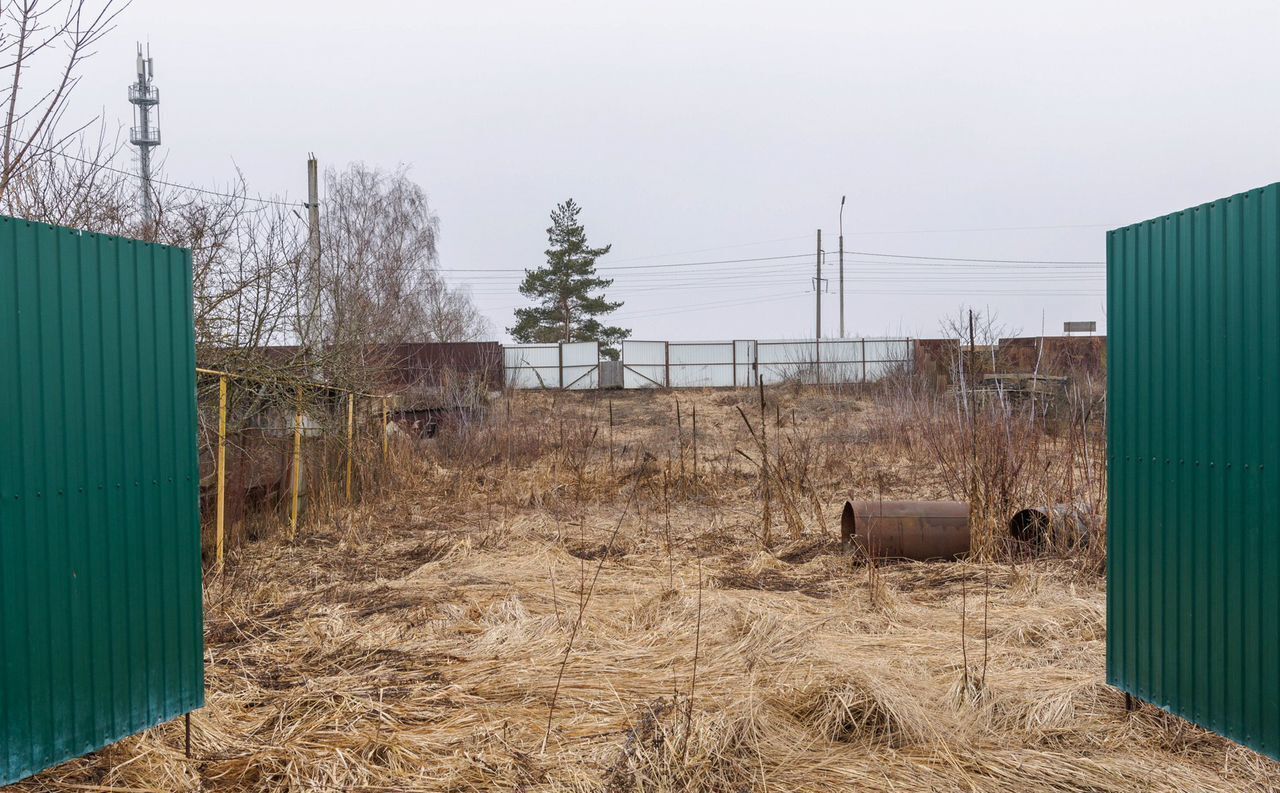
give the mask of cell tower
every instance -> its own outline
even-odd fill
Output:
[[[159,126],[153,126],[158,120],[159,94],[152,82],[154,76],[153,61],[149,53],[149,44],[145,58],[140,42],[137,48],[137,81],[129,86],[128,92],[129,100],[134,106],[134,124],[130,130],[130,142],[138,147],[142,218],[144,227],[149,229],[153,220],[153,212],[151,180],[151,150],[161,143]]]

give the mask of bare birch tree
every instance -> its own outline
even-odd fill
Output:
[[[94,123],[93,118],[69,127],[62,123],[71,96],[80,79],[85,61],[94,55],[97,43],[113,29],[115,20],[129,3],[117,0],[18,0],[0,5],[0,100],[3,104],[3,125],[0,129],[0,199],[4,196],[12,182],[27,169],[36,166],[42,154],[75,146],[81,133]],[[51,80],[31,89],[25,82],[33,75],[52,75]]]
[[[421,186],[410,180],[404,167],[388,172],[356,163],[341,171],[327,171],[322,202],[321,256],[309,275],[313,293],[318,296],[317,324],[310,334],[299,334],[310,349],[324,348],[342,361],[339,367],[351,373],[395,365],[384,357],[389,346],[409,342],[472,340],[486,332],[484,320],[466,293],[449,287],[439,272],[437,245],[440,224]]]

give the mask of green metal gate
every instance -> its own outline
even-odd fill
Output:
[[[0,784],[11,782],[192,710],[203,705],[203,653],[191,270],[190,251],[0,217]]]
[[[1280,757],[1280,462],[1280,185],[1271,185],[1108,233],[1109,454],[1108,641],[1107,676],[1112,685],[1273,757]]]

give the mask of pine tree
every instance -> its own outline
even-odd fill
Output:
[[[590,341],[599,341],[602,355],[612,360],[618,360],[621,341],[630,335],[630,331],[616,326],[605,326],[596,318],[617,310],[623,303],[608,301],[600,291],[612,285],[613,280],[597,277],[595,261],[610,251],[611,245],[595,248],[588,246],[585,228],[577,219],[581,209],[572,198],[557,206],[551,215],[552,225],[547,230],[549,247],[545,252],[548,264],[535,270],[527,271],[519,291],[538,305],[515,310],[516,324],[507,330],[518,343],[536,343]]]

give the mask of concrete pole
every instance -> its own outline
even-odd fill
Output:
[[[844,267],[844,247],[843,224],[842,219],[846,196],[842,196],[839,217],[839,336],[842,340],[846,336],[845,321],[845,290]]]
[[[816,262],[815,299],[815,318],[816,328],[815,335],[816,339],[821,339],[821,301],[822,279],[822,234],[821,229],[817,229]]]

